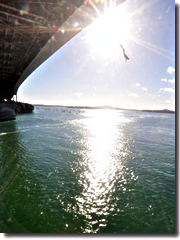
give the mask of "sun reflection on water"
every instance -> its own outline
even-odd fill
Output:
[[[122,187],[123,191],[126,191],[125,185],[127,181],[123,175],[123,160],[126,154],[123,138],[124,139],[123,131],[121,126],[127,122],[127,120],[121,112],[112,110],[92,110],[87,112],[86,112],[84,120],[80,120],[81,124],[84,128],[84,138],[81,144],[86,147],[81,151],[82,159],[80,163],[81,173],[80,171],[79,182],[83,188],[82,193],[75,198],[79,209],[78,214],[84,215],[87,220],[84,232],[97,232],[101,227],[105,227],[107,224],[106,216],[114,211],[115,205],[115,201],[112,202],[112,197],[115,190],[115,183],[117,179],[122,178]]]

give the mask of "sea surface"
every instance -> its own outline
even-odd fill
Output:
[[[164,233],[175,233],[175,114],[155,113],[121,110],[93,109],[76,109],[57,107],[36,107],[33,114],[18,115],[15,121],[0,122],[0,232],[7,233]]]

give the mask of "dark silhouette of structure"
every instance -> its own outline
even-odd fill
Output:
[[[125,50],[123,46],[121,45],[123,44],[120,45],[123,51],[123,56],[124,54],[125,61],[130,60],[130,59],[125,52]]]
[[[2,0],[0,3],[0,55],[0,120],[6,120],[14,118],[14,106],[10,103],[15,95],[17,100],[17,92],[19,87],[36,68],[38,67],[55,52],[60,48],[84,28],[86,27],[103,12],[105,7],[109,7],[110,1],[101,1],[69,0],[17,0]],[[116,0],[115,3],[116,6],[127,0]],[[73,23],[78,23],[78,27],[77,25]]]

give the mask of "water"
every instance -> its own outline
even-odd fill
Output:
[[[175,233],[175,114],[150,113],[131,111],[103,110],[86,110],[51,107],[36,107],[33,114],[18,115],[16,121],[0,122],[0,232],[13,233]]]

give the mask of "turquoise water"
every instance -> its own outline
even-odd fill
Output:
[[[0,122],[0,228],[0,232],[13,233],[175,233],[175,115],[171,114],[138,112],[134,111],[69,109],[57,107],[36,107],[33,114],[18,115],[16,121]]]

